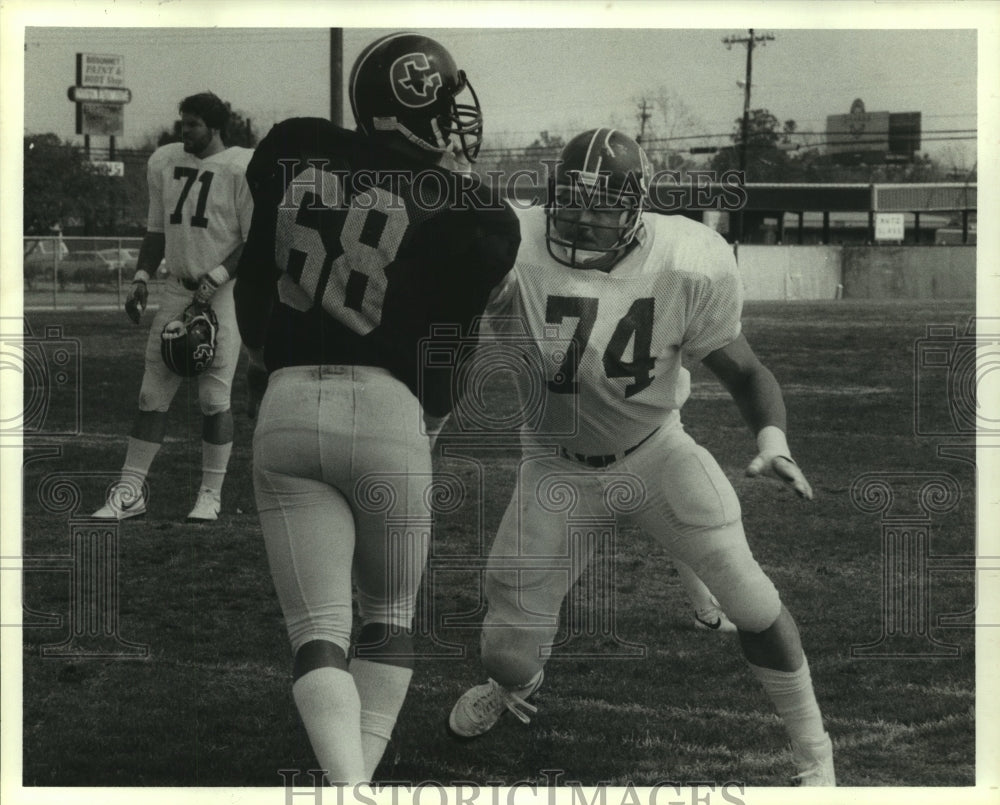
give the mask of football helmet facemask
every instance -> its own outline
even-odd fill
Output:
[[[433,155],[460,154],[470,163],[475,162],[482,140],[483,119],[477,96],[464,71],[458,69],[450,53],[435,40],[413,33],[394,33],[381,38],[366,47],[354,63],[349,80],[349,96],[353,114],[359,130],[366,135],[397,132],[409,142]],[[466,89],[470,92],[472,104],[458,104],[455,98]]]
[[[215,356],[218,322],[216,315],[210,306],[192,304],[187,307],[181,317],[166,324],[161,333],[161,356],[167,367],[176,374],[182,377],[194,377],[204,372],[211,366]]]
[[[616,129],[600,128],[577,135],[564,147],[554,172],[549,178],[549,193],[546,208],[546,236],[548,251],[555,260],[567,266],[608,271],[638,244],[643,210],[647,206],[652,167],[644,151],[635,140]]]

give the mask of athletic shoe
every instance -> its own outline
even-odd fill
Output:
[[[532,715],[537,711],[536,707],[525,700],[541,686],[545,672],[541,670],[527,686],[510,691],[491,678],[487,683],[471,688],[459,698],[448,717],[448,728],[453,736],[461,738],[474,738],[486,733],[493,727],[505,711],[509,710],[523,723],[529,723]]]
[[[105,504],[90,516],[94,518],[123,520],[146,515],[146,499],[140,491],[137,495],[134,484],[119,483],[111,491]]]
[[[720,608],[710,604],[709,606],[694,610],[694,625],[696,629],[701,630],[713,631],[721,633],[735,633],[737,628]]]
[[[829,735],[825,733],[823,741],[811,747],[804,744],[793,744],[793,755],[800,772],[793,777],[791,782],[792,786],[813,787],[836,787],[836,782],[833,757],[833,748]]]
[[[204,487],[200,489],[195,505],[187,517],[187,522],[207,522],[217,520],[221,507],[221,502],[219,493]]]

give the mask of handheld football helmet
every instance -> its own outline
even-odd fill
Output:
[[[413,33],[395,33],[380,38],[366,47],[354,63],[349,79],[349,96],[353,114],[359,130],[366,135],[397,132],[418,147],[433,154],[447,154],[458,148],[469,163],[474,162],[481,144],[483,120],[478,98],[464,71],[458,69],[450,53],[435,40]],[[472,104],[460,104],[454,99],[467,88],[471,94]]]
[[[549,178],[549,195],[546,207],[546,238],[549,254],[560,263],[576,268],[594,268],[608,270],[638,244],[642,212],[647,205],[652,168],[647,156],[637,142],[619,130],[600,127],[577,135],[563,149],[554,172]]]
[[[215,356],[218,322],[216,315],[210,306],[192,304],[186,308],[181,318],[167,323],[161,333],[161,356],[167,367],[176,374],[185,377],[194,377],[204,372],[211,366]]]

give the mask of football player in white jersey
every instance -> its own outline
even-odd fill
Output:
[[[227,104],[209,92],[188,96],[180,104],[182,142],[160,146],[148,160],[149,217],[125,311],[136,324],[148,302],[147,284],[164,259],[168,276],[147,339],[144,374],[139,394],[138,411],[130,434],[120,482],[114,486],[105,505],[92,516],[122,520],[146,513],[145,479],[165,435],[168,409],[183,378],[169,369],[161,356],[161,334],[166,324],[178,320],[192,303],[213,308],[218,320],[215,355],[210,367],[197,376],[199,403],[203,417],[202,440],[202,478],[196,501],[188,516],[189,523],[216,520],[220,512],[222,487],[232,447],[233,421],[230,409],[231,386],[241,348],[233,304],[233,277],[251,221],[253,201],[244,175],[253,150],[224,144],[223,137],[229,114]]]
[[[496,299],[497,310],[526,326],[547,362],[544,401],[539,423],[522,432],[523,455],[516,492],[501,521],[488,563],[486,589],[488,608],[481,635],[481,661],[490,679],[462,694],[449,715],[450,732],[465,739],[486,733],[508,709],[526,723],[536,708],[526,700],[541,685],[561,605],[587,560],[553,563],[551,557],[570,557],[574,550],[594,551],[570,538],[567,518],[615,518],[638,525],[702,579],[738,628],[742,651],[788,729],[798,770],[794,784],[835,785],[832,745],[824,727],[795,623],[747,545],[737,493],[713,457],[684,431],[679,412],[690,391],[683,360],[703,362],[726,387],[755,436],[759,451],[746,469],[750,476],[765,474],[781,479],[802,498],[812,499],[810,484],[792,458],[785,438],[786,414],[780,387],[741,333],[742,285],[731,247],[712,229],[682,216],[643,215],[651,169],[640,145],[620,131],[605,128],[585,132],[567,143],[553,176],[547,206],[520,210],[522,241],[512,276]],[[523,406],[538,388],[526,371],[517,377]],[[620,500],[621,479],[633,482],[631,499]]]

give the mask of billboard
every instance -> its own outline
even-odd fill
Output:
[[[119,55],[76,53],[76,85],[82,87],[124,87],[124,69],[123,65],[124,57]]]
[[[118,137],[124,133],[124,104],[131,102],[131,92],[124,84],[124,56],[108,54],[76,53],[76,84],[68,88],[68,98],[76,104],[76,134]]]
[[[124,122],[123,105],[113,103],[79,102],[77,106],[77,133],[87,135],[120,136],[124,134]]]
[[[827,115],[827,153],[832,154],[870,152],[887,153],[889,146],[889,112],[866,112],[862,99],[857,99],[853,102],[849,115]]]
[[[879,162],[902,158],[911,159],[920,146],[921,112],[893,113],[886,111],[868,112],[859,97],[852,104],[849,114],[828,115],[826,130],[827,143],[826,152],[838,161],[846,162],[853,161]]]

